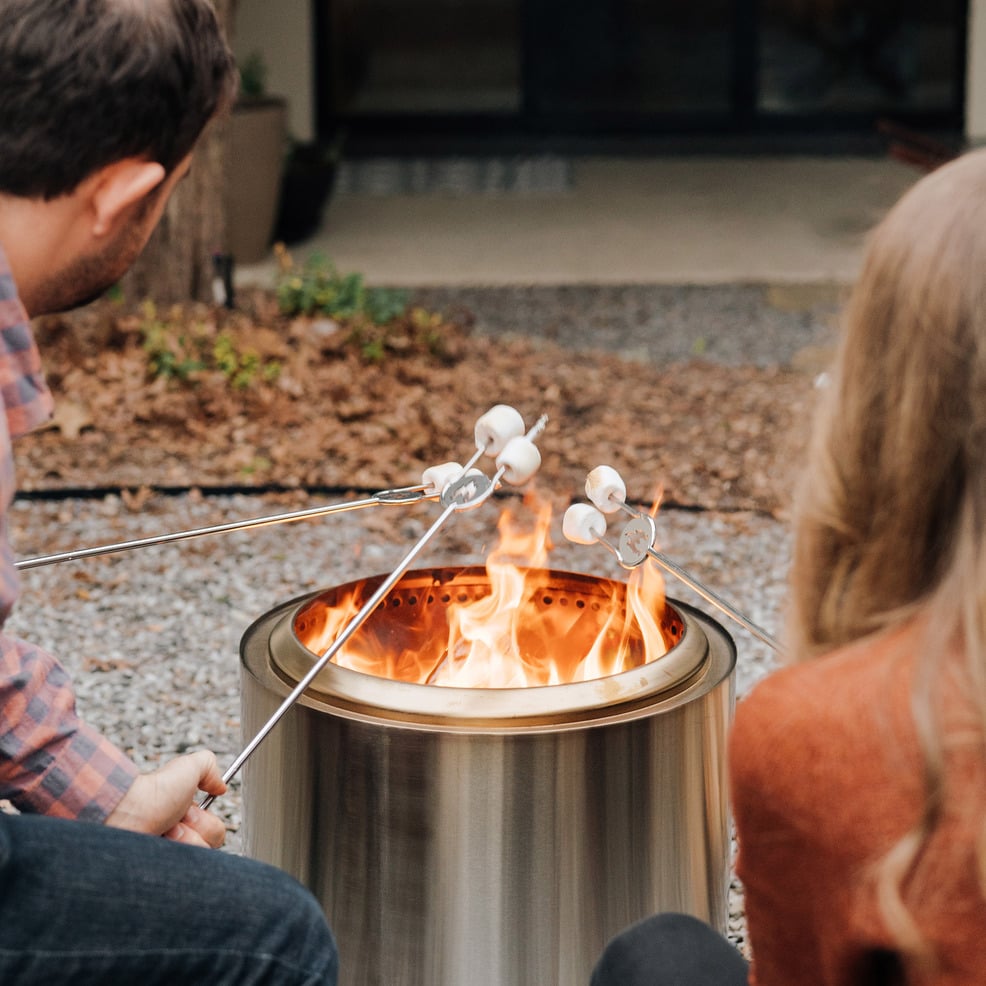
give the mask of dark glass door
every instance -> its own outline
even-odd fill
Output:
[[[374,135],[395,145],[433,133],[452,137],[512,134],[521,140],[606,135],[643,136],[682,133],[750,135],[801,129],[872,130],[877,118],[947,129],[961,129],[967,0],[948,0],[934,5],[911,0],[611,0],[315,0],[317,42],[319,129],[324,135],[342,124],[355,135]]]
[[[812,114],[821,117],[837,114],[954,114],[961,110],[963,85],[966,3],[951,2],[931,4],[908,0],[763,0],[759,25],[759,64],[758,111],[764,115]]]
[[[692,0],[688,3],[656,3],[645,0],[583,0],[577,4],[564,0],[539,0],[530,4],[529,109],[549,118],[555,115],[601,117],[605,115],[652,117],[683,113],[727,113],[732,105],[732,71],[735,54],[730,1],[726,0]]]
[[[520,114],[523,96],[521,18],[521,0],[324,0],[316,3],[316,27],[320,39],[319,64],[330,75],[322,92],[335,116],[352,119],[395,116],[422,117],[485,114]]]

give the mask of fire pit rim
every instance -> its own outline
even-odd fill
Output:
[[[536,729],[580,728],[653,714],[656,703],[669,709],[689,701],[715,686],[732,672],[736,658],[735,642],[722,626],[703,612],[668,596],[667,603],[681,619],[686,629],[681,641],[668,654],[679,650],[674,668],[660,665],[665,658],[614,675],[573,683],[506,689],[477,689],[427,685],[387,679],[332,664],[325,668],[301,698],[300,703],[350,718],[426,730],[462,732],[526,732]],[[322,588],[287,601],[262,615],[246,630],[241,641],[242,666],[265,685],[287,694],[310,665],[294,665],[301,673],[292,680],[293,669],[286,669],[285,650],[301,651],[310,663],[312,654],[293,633],[294,616],[299,609],[330,590]],[[547,572],[560,577],[595,578],[546,568]],[[720,638],[713,647],[709,633]],[[407,576],[422,575],[427,569]]]

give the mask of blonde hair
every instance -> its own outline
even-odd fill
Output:
[[[935,688],[946,661],[958,661],[986,737],[986,150],[969,153],[919,181],[896,205],[870,236],[861,274],[848,302],[836,365],[816,417],[810,457],[796,498],[789,635],[792,652],[806,659],[901,624],[919,612],[929,616],[928,645],[922,648],[911,702],[925,761],[927,807],[920,825],[893,848],[878,868],[879,899],[888,924],[905,950],[921,958],[923,942],[903,901],[902,886],[943,810],[943,735],[935,713]],[[986,889],[986,829],[977,849],[981,884]]]

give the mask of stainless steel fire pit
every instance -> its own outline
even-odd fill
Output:
[[[391,680],[329,664],[251,759],[244,769],[244,824],[247,853],[292,872],[321,899],[339,943],[343,986],[571,986],[585,983],[604,942],[620,928],[658,910],[687,911],[725,929],[729,859],[724,746],[733,706],[734,643],[716,622],[687,605],[669,599],[660,624],[669,649],[665,656],[606,678],[532,688],[453,688]],[[299,641],[339,598],[338,588],[284,603],[258,620],[243,637],[243,729],[248,735],[263,724],[318,657]],[[455,595],[484,592],[485,569],[409,572],[361,630],[386,652],[389,643],[414,650],[416,627],[430,627]],[[596,601],[620,584],[574,574],[543,571],[526,604],[533,610],[570,607],[569,630],[554,641],[561,652],[592,631]]]

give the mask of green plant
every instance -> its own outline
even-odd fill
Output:
[[[287,316],[321,314],[340,320],[365,319],[374,325],[383,326],[406,314],[408,302],[407,292],[397,289],[367,288],[360,273],[340,274],[329,260],[320,254],[314,254],[298,271],[288,259],[283,265],[276,289],[279,308]]]
[[[383,337],[379,335],[361,339],[359,343],[361,356],[368,362],[373,363],[381,363],[386,354],[387,344],[387,340]]]
[[[420,307],[415,307],[411,312],[411,321],[417,341],[432,355],[443,359],[447,356],[446,347],[446,323],[444,317],[439,313],[434,313]]]
[[[409,308],[409,293],[403,289],[368,288],[359,273],[340,274],[324,255],[315,254],[299,269],[282,243],[274,247],[279,257],[280,271],[275,290],[280,313],[288,317],[323,315],[333,319],[343,331],[337,336],[369,362],[379,362],[389,355],[426,354],[444,362],[454,359],[454,346],[449,346],[449,335],[455,331],[442,315],[419,307]]]
[[[223,330],[215,339],[211,351],[213,366],[223,374],[232,386],[237,389],[247,389],[259,380],[269,383],[275,381],[280,374],[281,366],[279,362],[273,360],[264,362],[256,351],[248,347],[237,349],[236,343],[231,333]]]
[[[156,305],[151,301],[145,301],[141,308],[141,319],[139,325],[142,346],[147,356],[150,371],[153,377],[175,378],[187,382],[195,373],[204,369],[206,365],[196,351],[201,348],[189,332],[184,331],[181,322],[160,319]],[[191,326],[191,332],[195,333],[195,326]]]
[[[259,51],[253,51],[242,60],[238,65],[240,80],[240,93],[242,97],[255,99],[263,97],[266,93],[267,73],[267,66],[263,54]]]
[[[151,375],[192,383],[200,373],[211,371],[218,372],[234,389],[243,390],[259,382],[272,383],[280,376],[281,364],[275,360],[264,360],[252,347],[239,346],[233,334],[227,330],[216,331],[216,327],[201,321],[186,324],[181,309],[173,309],[167,318],[161,318],[154,303],[148,300],[143,304],[138,328]]]

